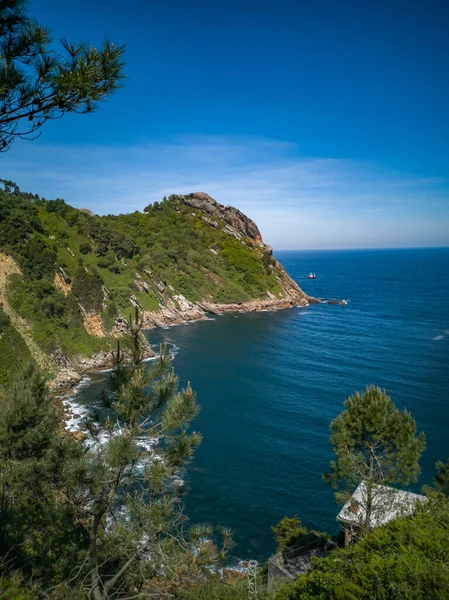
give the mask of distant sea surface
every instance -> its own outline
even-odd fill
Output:
[[[435,461],[449,458],[449,249],[409,249],[405,250],[276,252],[276,257],[304,290],[315,297],[347,299],[347,306],[317,305],[280,311],[220,316],[213,320],[147,332],[152,345],[165,339],[175,350],[174,366],[184,385],[189,380],[197,393],[202,410],[194,425],[204,435],[204,440],[185,476],[190,489],[186,498],[187,512],[192,522],[207,522],[226,526],[234,530],[235,556],[264,560],[275,550],[270,527],[284,516],[297,514],[309,527],[336,533],[338,529],[335,518],[338,511],[332,491],[323,484],[321,476],[328,468],[332,453],[329,441],[329,423],[342,411],[345,397],[373,383],[385,389],[399,408],[410,411],[427,437],[427,448],[421,462],[422,475],[414,490],[433,479]],[[88,404],[104,384],[105,374],[93,376],[91,385],[82,389],[77,399]],[[316,273],[316,280],[306,280],[310,271]]]

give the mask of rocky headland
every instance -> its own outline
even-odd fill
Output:
[[[203,191],[172,196],[145,208],[144,212],[107,218],[88,215],[67,205],[43,201],[39,215],[28,195],[17,209],[17,197],[6,198],[13,210],[23,210],[23,220],[35,210],[35,219],[40,219],[36,234],[34,225],[25,231],[22,246],[12,237],[3,250],[0,243],[0,305],[28,349],[43,371],[52,375],[49,385],[52,391],[59,394],[78,384],[86,374],[111,367],[117,338],[126,333],[129,306],[137,307],[145,329],[160,328],[231,312],[273,311],[320,302],[303,291],[273,256],[272,248],[266,244],[256,223],[236,208],[222,205]],[[40,252],[46,252],[45,257],[55,262],[42,273]],[[31,258],[22,254],[36,235],[38,239],[32,248],[35,253]],[[151,358],[155,354],[147,343],[145,358]]]

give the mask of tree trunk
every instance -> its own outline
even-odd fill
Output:
[[[364,529],[365,535],[369,533],[371,529],[372,499],[372,483],[374,464],[374,455],[371,447],[370,454],[369,471],[369,475],[365,483],[366,485],[366,491],[367,495],[366,499],[365,518]]]
[[[100,588],[101,583],[98,568],[97,539],[98,531],[98,527],[100,523],[100,517],[95,514],[90,533],[90,561],[91,589],[94,600],[104,600],[103,594]]]

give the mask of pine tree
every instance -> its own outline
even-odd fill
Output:
[[[388,395],[378,387],[370,386],[361,394],[357,392],[345,401],[345,410],[330,424],[331,440],[336,458],[331,464],[331,471],[323,476],[326,483],[333,487],[336,492],[336,500],[343,503],[361,482],[365,482],[366,490],[361,513],[364,517],[363,527],[366,533],[370,530],[372,520],[380,511],[387,510],[391,497],[387,494],[382,497],[385,491],[381,486],[392,484],[406,485],[416,481],[420,472],[419,459],[425,447],[425,440],[423,432],[416,436],[416,422],[407,411],[399,412]]]
[[[435,483],[437,490],[449,496],[449,458],[445,463],[441,461],[437,461],[436,468]]]
[[[61,436],[61,415],[47,390],[45,381],[34,363],[29,363],[21,370],[0,404],[0,556],[7,557],[8,566],[21,568],[25,576],[39,576],[50,580],[66,559],[73,556],[73,538],[81,545],[80,531],[74,519],[73,507],[66,501],[65,494],[70,477],[69,473],[81,457],[83,451],[73,439]]]
[[[211,568],[223,559],[231,544],[230,531],[203,526],[188,527],[182,500],[183,493],[182,470],[192,457],[201,440],[200,434],[188,430],[199,409],[190,385],[180,391],[165,345],[148,369],[142,359],[145,345],[142,335],[142,323],[137,310],[135,318],[130,320],[128,339],[123,340],[124,352],[118,345],[109,393],[104,395],[103,416],[98,422],[87,422],[87,438],[84,445],[62,432],[60,412],[35,364],[30,364],[20,373],[0,405],[0,574],[6,575],[5,584],[18,573],[24,586],[39,586],[45,597],[84,598],[98,599],[158,595],[217,579]]]
[[[98,102],[106,98],[120,87],[123,76],[123,58],[124,48],[105,41],[100,49],[83,44],[73,44],[61,39],[62,51],[56,52],[50,49],[51,39],[49,30],[39,25],[26,14],[26,0],[0,0],[0,150],[7,150],[12,142],[18,138],[32,139],[40,134],[41,127],[47,120],[59,118],[68,112],[85,113],[95,110]]]
[[[96,600],[103,600],[126,589],[133,597],[161,591],[161,586],[185,583],[207,571],[206,567],[222,556],[230,544],[229,532],[223,531],[223,543],[220,549],[206,540],[208,529],[196,528],[187,534],[186,519],[181,499],[183,492],[180,471],[191,459],[201,440],[200,433],[188,431],[199,409],[189,383],[181,392],[165,346],[161,347],[160,354],[148,368],[142,360],[142,324],[137,309],[135,317],[129,321],[130,347],[124,354],[118,346],[111,382],[111,392],[106,402],[107,416],[99,423],[90,425],[89,445],[91,449],[87,457],[86,476],[80,493],[86,500],[78,518],[87,525],[90,535],[86,594]]]

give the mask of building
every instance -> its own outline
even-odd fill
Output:
[[[372,502],[370,518],[370,525],[371,529],[381,526],[398,517],[411,515],[415,510],[417,503],[427,501],[426,497],[422,495],[403,490],[399,490],[391,487],[379,485],[375,485],[372,489]],[[352,496],[343,507],[337,517],[337,521],[341,524],[344,532],[344,541],[345,545],[358,538],[361,530],[365,527],[366,518],[367,496],[367,487],[364,481],[357,488]]]
[[[301,540],[300,546],[290,548],[281,553],[272,556],[268,561],[268,583],[270,587],[280,581],[294,580],[297,576],[308,571],[313,556],[321,558],[326,556],[337,547],[336,543],[317,533],[311,532]],[[372,502],[370,518],[370,525],[372,529],[384,525],[397,517],[413,515],[418,503],[427,502],[426,496],[381,485],[375,485],[372,489]],[[365,527],[367,499],[367,485],[362,481],[336,518],[343,530],[345,545],[357,540]]]

